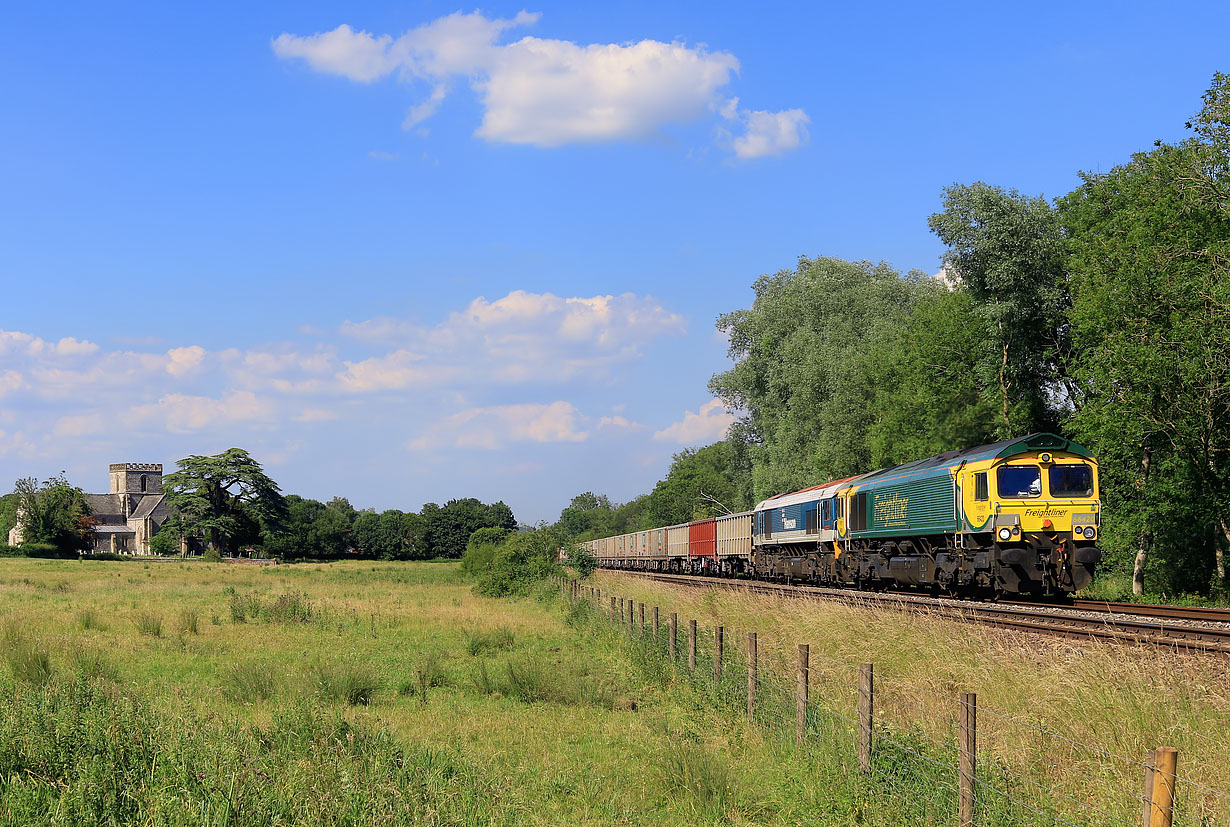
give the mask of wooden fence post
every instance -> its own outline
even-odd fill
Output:
[[[809,644],[798,644],[797,678],[796,685],[796,744],[801,746],[804,740],[805,734],[809,686]]]
[[[659,607],[654,606],[652,610],[652,630],[655,643],[659,638]]]
[[[677,633],[677,613],[670,613],[668,623],[668,629],[670,637],[669,642],[669,656],[672,664],[676,663]]]
[[[1150,816],[1149,827],[1172,827],[1173,819],[1173,804],[1176,782],[1178,751],[1171,747],[1161,747],[1154,751],[1154,760],[1151,765],[1153,769],[1150,796]]]
[[[616,599],[613,595],[610,598],[610,616],[611,620],[615,620],[616,616]]]
[[[1149,752],[1144,762],[1143,796],[1142,821],[1142,827],[1151,827],[1152,813],[1153,790],[1156,766],[1156,750]]]
[[[754,631],[748,634],[748,673],[747,696],[747,713],[749,720],[753,719],[755,694],[758,677],[758,662],[757,635]]]
[[[715,683],[720,687],[722,672],[724,648],[724,628],[718,625],[715,629],[715,647],[714,670],[714,677]]]
[[[628,601],[627,624],[627,630],[630,641],[634,635],[635,602],[630,599]]]
[[[688,669],[694,672],[696,665],[697,643],[697,620],[689,620],[689,638]]]
[[[859,669],[859,689],[858,716],[859,724],[857,749],[860,770],[865,774],[870,773],[871,763],[872,741],[874,706],[874,668],[872,663],[861,663]]]
[[[642,601],[638,603],[639,621],[639,627],[638,631],[642,637],[645,630],[645,605]]]
[[[962,710],[960,734],[959,781],[959,827],[974,827],[974,816],[976,795],[975,782],[977,769],[976,764],[977,737],[976,736],[977,713],[976,693],[963,693],[962,698]]]

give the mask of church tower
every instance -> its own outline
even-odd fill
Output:
[[[161,464],[143,463],[119,463],[109,465],[110,477],[110,494],[162,494],[163,468]]]

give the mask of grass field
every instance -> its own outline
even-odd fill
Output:
[[[849,739],[816,740],[801,751],[772,727],[751,726],[705,682],[687,679],[652,651],[635,646],[586,605],[569,610],[548,586],[533,599],[493,600],[475,596],[453,564],[340,564],[266,567],[178,562],[112,563],[11,559],[0,564],[0,824],[884,824],[948,823],[951,801],[907,764],[877,767],[880,783],[868,784],[849,771]],[[631,579],[601,574],[605,584],[731,627],[758,628],[766,640],[811,637],[817,681],[825,679],[821,658],[876,660],[886,679],[893,674],[954,691],[974,683],[1006,710],[1072,716],[1056,720],[1071,733],[1126,752],[1166,740],[1211,763],[1206,781],[1221,787],[1230,761],[1225,728],[1227,681],[1224,671],[1180,659],[1118,664],[1119,655],[1094,649],[1047,664],[1048,651],[1012,656],[1008,646],[971,633],[965,641],[945,641],[947,663],[926,673],[920,647],[938,643],[945,633],[783,605],[756,604],[743,597],[649,590]],[[1002,667],[979,664],[985,649],[1006,661]],[[869,645],[864,638],[887,629],[895,639]],[[910,735],[923,750],[929,729]],[[1122,733],[1110,720],[1127,714]]]

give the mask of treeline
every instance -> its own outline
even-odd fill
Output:
[[[283,496],[278,485],[244,449],[232,448],[213,456],[190,456],[177,462],[177,470],[164,478],[164,491],[173,515],[150,541],[153,554],[179,555],[185,538],[190,549],[214,556],[250,549],[281,559],[333,559],[352,556],[390,560],[461,558],[472,533],[485,527],[509,533],[518,527],[512,511],[503,501],[487,505],[474,498],[453,499],[442,505],[427,503],[419,512],[356,510],[345,497],[335,497],[326,503],[292,494]],[[84,493],[60,475],[40,484],[34,479],[17,480],[13,493],[0,497],[0,545],[6,543],[9,530],[16,525],[20,512],[24,535],[22,549],[34,555],[71,554],[89,547],[95,521]]]
[[[330,559],[354,554],[387,560],[412,560],[461,557],[472,533],[485,527],[510,532],[517,527],[511,508],[502,502],[487,505],[473,498],[451,500],[443,505],[428,503],[417,513],[394,509],[378,512],[372,509],[356,511],[345,498],[336,497],[326,503],[289,494],[286,499],[287,516],[281,531],[271,536],[262,545],[266,552],[286,559],[301,558]]]
[[[1104,173],[1083,173],[1077,189],[1051,201],[980,182],[950,187],[928,225],[949,248],[939,277],[899,272],[885,264],[802,257],[795,268],[757,279],[753,306],[721,316],[717,327],[729,337],[733,368],[712,378],[709,388],[740,416],[723,443],[680,455],[654,492],[619,507],[592,492],[575,497],[556,523],[566,535],[582,539],[678,522],[718,511],[702,490],[736,511],[764,497],[958,448],[1052,429],[1090,447],[1102,464],[1104,572],[1129,578],[1134,593],[1226,590],[1225,554],[1230,545],[1230,77],[1218,73],[1184,141],[1156,145]]]

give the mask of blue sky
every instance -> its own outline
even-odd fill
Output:
[[[938,270],[942,248],[925,228],[946,184],[979,180],[1053,197],[1073,188],[1079,169],[1107,169],[1158,139],[1179,139],[1214,71],[1230,69],[1230,6],[1195,3],[1165,15],[1149,4],[741,4],[493,5],[354,3],[10,5],[0,35],[0,278],[0,481],[64,471],[87,490],[103,490],[108,461],[163,461],[242,445],[289,491],[319,498],[345,494],[358,506],[414,508],[460,496],[506,500],[523,521],[554,518],[574,493],[596,489],[622,501],[650,489],[678,450],[718,439],[729,417],[706,393],[707,378],[729,364],[712,323],[718,314],[748,305],[756,276],[791,266],[800,254],[887,261],[900,269]]]

